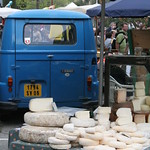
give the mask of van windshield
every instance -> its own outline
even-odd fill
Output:
[[[35,45],[33,44],[39,45],[37,44],[41,45],[45,44],[52,45],[71,45],[76,43],[76,29],[74,25],[72,24],[26,24],[24,27],[24,43],[27,45],[31,45],[29,44]]]

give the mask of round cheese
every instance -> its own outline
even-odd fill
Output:
[[[99,141],[95,141],[90,139],[83,138],[79,138],[79,144],[83,146],[94,146],[99,145]]]
[[[122,134],[118,134],[120,133],[116,134],[116,137],[118,141],[123,142],[127,144],[132,144],[131,138],[126,136],[127,135]]]
[[[62,130],[61,133],[64,134],[71,136],[79,136],[80,134],[81,133],[77,130],[76,130],[73,132],[69,132]]]
[[[77,138],[77,136],[72,136],[64,134],[57,132],[55,136],[55,137],[59,139],[71,141],[75,141]],[[54,144],[53,142],[52,144]]]
[[[109,146],[116,148],[126,148],[127,147],[125,143],[124,142],[114,141],[110,141],[109,144]]]
[[[95,132],[97,133],[91,134],[85,133],[83,136],[84,138],[91,139],[96,141],[104,139],[103,138],[103,134],[101,133]]]
[[[142,150],[143,148],[142,144],[134,143],[126,146],[128,147],[126,148],[133,148],[135,150]]]
[[[51,148],[61,150],[66,150],[71,148],[71,144],[64,144],[66,145],[63,144],[61,145],[49,144]]]
[[[19,135],[20,140],[31,143],[37,143],[41,144],[45,143],[44,144],[48,143],[48,137],[54,137],[56,133],[57,132],[62,130],[61,128],[47,127],[40,127],[32,126],[26,125],[28,126],[23,126],[20,128]]]
[[[73,132],[74,130],[74,124],[66,124],[63,126],[63,130],[69,132]]]
[[[96,146],[84,146],[83,149],[86,150],[95,150]]]
[[[35,112],[37,113],[31,112],[27,112],[26,114],[25,112],[24,119],[25,123],[26,123],[33,126],[49,127],[61,127],[65,124],[69,123],[69,117],[66,113],[58,112]]]
[[[87,119],[81,119],[83,120],[73,117],[72,117],[70,121],[72,121],[70,122],[74,124],[74,126],[79,127],[91,127],[95,126],[96,123],[94,119],[91,118]]]

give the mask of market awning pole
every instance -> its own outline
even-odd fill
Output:
[[[104,27],[105,13],[105,0],[100,0],[101,6],[101,38],[100,53],[100,61],[99,66],[100,64],[99,69],[100,67],[99,80],[100,78],[99,85],[99,105],[101,106],[103,103],[102,104],[103,100],[103,56],[104,42]]]

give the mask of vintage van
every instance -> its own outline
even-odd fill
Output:
[[[71,11],[51,10],[25,10],[9,15],[6,19],[2,37],[2,46],[0,52],[0,110],[5,109],[28,108],[29,100],[33,98],[39,98],[52,97],[58,106],[67,106],[82,107],[82,104],[88,101],[98,100],[97,62],[95,42],[91,19],[87,15]]]

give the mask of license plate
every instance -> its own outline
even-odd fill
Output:
[[[41,84],[24,84],[24,97],[40,97],[41,95],[41,91],[42,87]]]

